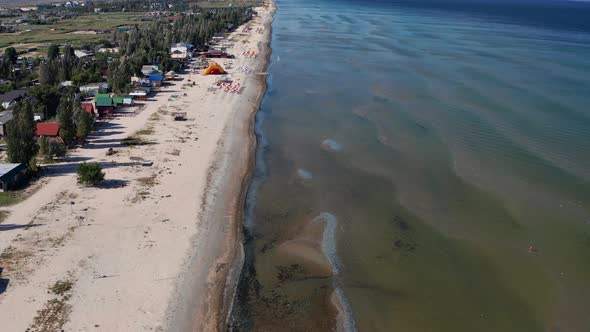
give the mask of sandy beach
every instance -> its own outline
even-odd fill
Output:
[[[0,292],[0,319],[3,331],[113,331],[206,331],[223,330],[243,258],[241,243],[241,223],[246,183],[253,165],[255,141],[253,132],[254,116],[264,91],[265,70],[269,55],[270,27],[274,6],[270,3],[256,9],[257,17],[245,25],[252,29],[246,33],[242,26],[230,35],[228,53],[237,55],[235,59],[218,59],[221,65],[232,63],[229,75],[242,86],[241,94],[207,90],[217,77],[184,73],[139,107],[130,108],[111,120],[100,122],[85,145],[72,151],[64,163],[45,165],[45,175],[33,186],[38,190],[22,203],[1,210],[11,213],[0,225],[0,263],[4,288]],[[84,161],[101,163],[106,173],[106,181],[97,188],[85,188],[76,183],[75,166]],[[175,111],[187,112],[188,121],[173,121],[171,114]],[[120,142],[130,136],[138,137],[140,144],[131,147]],[[243,51],[256,51],[257,57],[243,57]],[[115,154],[106,156],[108,148],[114,149]],[[189,79],[196,85],[185,87]]]

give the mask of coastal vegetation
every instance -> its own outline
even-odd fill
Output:
[[[52,140],[46,137],[41,137],[38,139],[39,151],[39,155],[43,158],[45,162],[51,162],[56,158],[60,158],[66,156],[66,148],[64,143],[54,140]]]
[[[105,174],[102,170],[102,168],[99,163],[81,163],[77,168],[76,173],[77,171],[78,181],[81,184],[89,186],[95,186],[99,183],[104,180]]]
[[[0,207],[3,207],[13,205],[21,201],[22,194],[21,196],[20,193],[16,192],[1,192],[0,195]]]
[[[13,112],[13,118],[8,124],[8,134],[6,138],[8,151],[8,161],[15,163],[26,163],[30,168],[38,149],[38,148],[34,140],[35,134],[35,130],[33,106],[30,102],[23,102],[16,105]]]

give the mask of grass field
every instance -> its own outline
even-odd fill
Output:
[[[59,21],[51,25],[25,25],[16,27],[20,31],[16,33],[6,33],[0,34],[0,48],[16,44],[40,44],[40,49],[47,43],[53,43],[79,45],[85,42],[95,41],[103,39],[111,39],[111,34],[94,34],[72,33],[77,31],[88,30],[110,29],[118,26],[132,24],[142,24],[142,21],[134,20],[142,15],[141,13],[103,13],[99,14],[92,14],[82,15],[75,18]]]

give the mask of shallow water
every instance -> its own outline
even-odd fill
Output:
[[[267,94],[258,116],[257,168],[247,201],[247,258],[234,313],[235,330],[329,330],[336,326],[334,301],[340,299],[340,309],[348,314],[347,326],[364,331],[590,331],[590,157],[590,10],[586,4],[552,6],[428,3],[393,5],[378,1],[278,0],[272,39],[273,54],[269,72]],[[320,217],[329,226],[320,237],[321,228],[309,225]],[[335,272],[326,276],[322,252]]]

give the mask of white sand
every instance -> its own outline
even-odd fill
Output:
[[[189,74],[165,88],[137,115],[117,118],[101,124],[85,146],[74,151],[67,162],[46,166],[50,171],[39,191],[20,204],[4,209],[11,212],[0,230],[0,263],[4,270],[0,278],[9,280],[8,287],[0,296],[0,331],[23,331],[32,325],[38,310],[46,308],[48,299],[62,298],[47,291],[49,287],[59,280],[73,280],[71,297],[65,299],[66,309],[56,313],[66,321],[63,330],[70,331],[214,330],[222,328],[232,287],[224,293],[226,281],[235,279],[237,269],[234,264],[240,260],[240,225],[236,224],[243,202],[241,186],[252,160],[252,114],[257,109],[261,90],[261,75],[243,73],[236,68],[245,65],[262,70],[266,61],[265,57],[247,58],[240,55],[243,49],[264,53],[269,37],[269,28],[261,34],[255,30],[271,21],[271,6],[257,9],[260,15],[248,24],[255,29],[245,34],[240,27],[229,39],[237,41],[229,52],[237,55],[236,59],[217,62],[233,61],[232,77],[244,86],[242,94],[207,92],[207,86],[216,80],[213,76],[191,76],[197,86],[183,89]],[[103,164],[107,181],[101,188],[83,188],[76,183],[75,168],[80,161],[96,161]],[[120,140],[142,129],[153,128],[153,133],[141,137],[156,144],[131,147],[121,146]],[[173,121],[170,114],[161,114],[176,109],[188,112],[189,121]],[[112,156],[104,155],[110,146],[118,152]],[[153,166],[141,166],[141,159],[153,162]],[[170,95],[182,96],[169,102]]]

